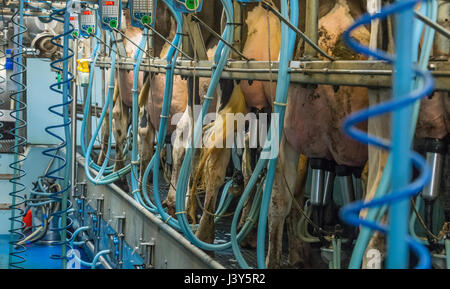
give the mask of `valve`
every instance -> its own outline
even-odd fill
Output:
[[[4,67],[7,70],[13,70],[14,66],[13,67],[12,54],[12,50],[10,49],[6,49],[6,61]]]
[[[445,140],[437,139],[426,139],[425,142],[426,159],[428,164],[431,168],[432,172],[431,180],[429,184],[425,186],[421,193],[421,197],[424,199],[425,205],[425,213],[424,217],[426,225],[431,232],[433,231],[433,207],[436,200],[439,196],[440,186],[443,170],[444,161],[444,157],[446,153],[446,144]],[[430,236],[428,236],[429,242],[433,244],[434,239]]]
[[[202,8],[203,1],[201,0],[174,0],[174,9],[182,13],[189,13],[200,12]]]

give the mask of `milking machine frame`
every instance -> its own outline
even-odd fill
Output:
[[[313,60],[309,59],[297,60],[292,61],[289,69],[291,77],[291,83],[340,85],[353,86],[361,86],[373,88],[392,88],[392,65],[382,61],[372,60],[352,61],[346,60],[324,61],[317,59],[315,50]],[[228,79],[245,80],[249,79],[267,81],[277,73],[277,63],[265,61],[244,61],[229,59],[221,78]],[[214,64],[210,61],[202,60],[196,62],[183,60],[178,60],[173,74],[185,77],[193,76],[194,70],[199,77],[211,77]],[[436,82],[435,91],[450,91],[450,64],[446,61],[430,61],[429,68]],[[139,70],[157,73],[165,73],[166,61],[158,58],[152,59],[145,58]],[[449,31],[417,13],[417,17],[447,37]],[[308,17],[305,34],[313,41],[317,39],[317,29],[312,28],[313,24]],[[117,63],[120,69],[132,69],[134,60],[125,58]],[[109,68],[111,61],[108,57],[99,57],[96,67]],[[11,14],[9,8],[18,6],[19,0],[10,0],[4,10],[5,14]],[[307,15],[316,15],[316,7],[312,4],[309,8]],[[122,0],[122,7],[128,7],[128,0]],[[53,1],[55,6],[62,5],[64,1]],[[97,3],[97,0],[85,0],[84,3]],[[241,2],[256,2],[242,0]]]
[[[298,35],[311,42],[310,46],[306,45],[305,58],[300,60],[294,60],[289,62],[288,72],[291,83],[298,83],[312,85],[324,84],[335,86],[362,86],[370,88],[392,88],[393,69],[392,65],[386,61],[374,60],[355,61],[343,60],[326,61],[318,59],[317,55],[325,53],[317,50],[318,32],[317,25],[318,6],[316,0],[308,0],[306,24],[306,31],[302,37],[302,32],[296,31]],[[100,235],[100,228],[89,233],[94,235],[93,251],[96,255],[93,262],[84,264],[93,267],[97,266],[98,259],[106,268],[110,262],[117,268],[123,268],[123,253],[132,256],[137,249],[132,250],[124,241],[125,227],[125,220],[131,219],[121,215],[112,217],[118,220],[117,230],[112,229],[109,223],[102,223],[102,217],[104,210],[99,197],[96,208],[89,207],[89,211],[79,210],[81,219],[96,220],[95,226],[105,225],[108,232],[108,237]],[[278,75],[279,62],[240,60],[239,55],[239,48],[233,47],[235,54],[231,54],[220,77],[224,79],[269,81]],[[182,58],[177,60],[171,73],[185,77],[200,77],[211,78],[216,68],[215,61],[201,60],[194,61],[191,59]],[[116,68],[131,70],[136,68],[140,71],[166,74],[169,70],[170,62],[166,59],[152,58],[144,56],[137,66],[134,59],[123,57],[118,59]],[[430,61],[428,67],[435,81],[435,91],[450,91],[450,63],[446,61]],[[154,241],[148,238],[140,243],[140,254],[137,258],[133,257],[136,262],[142,263],[142,267],[154,267]],[[132,14],[132,25],[143,29],[154,23],[154,14],[156,10],[156,0],[150,14]],[[171,0],[181,13],[195,12],[202,8],[203,1],[189,0]],[[72,166],[72,185],[78,184],[78,191],[72,188],[72,194],[83,209],[85,195],[79,193],[80,184],[75,176],[76,166]],[[116,61],[104,55],[98,57],[93,65],[104,69],[114,67]],[[417,17],[443,35],[447,37],[449,32],[426,17],[415,14]],[[133,12],[135,7],[126,0],[100,1],[113,5],[120,11],[127,6]],[[120,29],[121,18],[106,22],[100,20],[100,27],[104,30],[111,30],[111,27]],[[108,239],[111,250],[100,251],[98,241]],[[18,7],[21,1],[9,1],[7,6],[3,8],[2,12],[9,13],[9,8]],[[94,25],[89,27],[95,31],[79,31],[81,35],[87,37],[97,32]],[[183,25],[192,25],[196,22],[193,18],[183,17]],[[198,39],[188,28],[188,36],[192,43],[196,43]],[[99,0],[86,0],[81,2],[96,4]],[[61,7],[65,6],[65,1],[53,1],[55,6],[60,2]],[[83,220],[79,226],[80,233],[85,230]],[[281,18],[286,25],[293,25],[285,18]],[[238,0],[243,3],[264,1]],[[102,19],[101,6],[98,11],[98,16]],[[263,267],[263,259],[259,258],[258,263]],[[433,192],[429,192],[430,198],[434,200]],[[75,155],[72,153],[72,160],[75,164]],[[33,12],[37,15],[44,15],[40,12]],[[80,30],[83,26],[77,22]],[[238,243],[234,239],[233,247]],[[152,17],[146,21],[144,17]],[[133,16],[139,16],[141,21]],[[43,3],[35,2],[38,6]],[[76,130],[71,133],[76,135]],[[85,169],[90,169],[88,164]]]

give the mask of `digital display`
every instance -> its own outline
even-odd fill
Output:
[[[113,6],[114,5],[114,1],[105,1],[105,6]]]
[[[83,10],[83,15],[92,15],[91,11],[87,10],[85,10],[84,12]]]
[[[70,19],[68,20],[72,21],[76,20],[76,18],[72,16],[68,18]]]

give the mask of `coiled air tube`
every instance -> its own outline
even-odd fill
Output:
[[[50,66],[55,70],[62,73],[62,81],[51,85],[50,89],[58,94],[62,95],[62,103],[50,106],[48,110],[52,113],[63,119],[63,123],[56,125],[46,127],[45,130],[49,135],[59,140],[62,143],[56,147],[47,149],[42,152],[45,156],[59,161],[60,165],[46,173],[45,178],[52,179],[60,183],[61,189],[56,192],[48,196],[61,204],[60,210],[50,215],[58,218],[60,226],[55,229],[49,229],[52,231],[59,232],[61,237],[61,241],[56,242],[57,245],[62,245],[62,256],[50,256],[53,258],[62,259],[64,269],[66,261],[66,246],[68,245],[66,238],[67,230],[72,226],[72,221],[67,215],[73,204],[68,200],[67,196],[71,186],[70,181],[70,171],[67,163],[71,161],[70,128],[71,122],[68,112],[68,109],[73,99],[70,93],[70,84],[73,79],[73,75],[68,71],[69,61],[73,56],[73,52],[69,47],[69,39],[73,31],[73,27],[69,21],[69,14],[67,9],[62,9],[55,10],[50,14],[51,19],[64,24],[64,33],[53,37],[50,42],[63,50],[62,58],[51,62]],[[53,131],[60,128],[64,128],[64,137],[60,136]],[[65,156],[58,155],[58,151],[65,149]],[[61,39],[63,44],[56,42]],[[57,64],[62,63],[62,68]],[[57,110],[62,108],[62,113]],[[63,16],[63,19],[56,16]],[[62,86],[62,90],[58,87]]]
[[[420,192],[430,179],[431,174],[425,160],[418,154],[409,150],[407,155],[422,174],[413,182],[402,188],[394,187],[392,192],[384,197],[378,198],[366,203],[359,201],[342,208],[340,215],[344,221],[354,226],[364,226],[373,230],[377,230],[385,234],[390,232],[389,227],[385,225],[376,223],[368,220],[359,219],[358,214],[362,209],[382,206],[391,204],[399,201],[406,200]],[[356,113],[348,117],[343,126],[344,130],[351,137],[363,143],[376,146],[389,151],[392,147],[388,141],[371,136],[355,128],[355,124],[365,121],[370,118],[392,111],[399,110],[412,104],[433,92],[434,83],[433,79],[428,71],[422,71],[414,69],[415,73],[425,81],[422,88],[409,93],[407,97],[398,97],[393,100]],[[351,32],[361,25],[370,24],[372,20],[385,18],[390,15],[403,11],[411,10],[420,0],[402,1],[392,5],[383,8],[381,12],[370,15],[365,15],[359,19],[344,33],[343,37],[345,41],[350,47],[356,51],[390,63],[397,62],[393,57],[381,51],[373,51],[355,41],[351,37]],[[417,268],[429,268],[431,265],[430,257],[426,248],[412,238],[406,236],[405,241],[418,256],[419,260]],[[405,79],[410,82],[410,77]],[[411,65],[407,61],[405,65]],[[410,147],[405,145],[403,149]]]
[[[373,231],[366,227],[361,227],[359,236],[356,241],[349,265],[350,269],[360,268],[362,261],[365,249],[372,235]],[[428,61],[431,50],[431,44],[434,38],[434,30],[432,30],[427,27],[424,36],[423,41],[424,45],[421,51],[421,54],[419,62],[419,68],[425,70],[428,65]],[[377,198],[385,195],[389,189],[390,183],[389,177],[390,177],[392,170],[392,155],[390,155],[388,159],[374,197]],[[427,5],[421,5],[420,13],[424,13],[432,19],[436,19],[437,0],[434,0],[423,3]],[[380,208],[382,209],[376,207],[369,209],[365,220],[375,221],[379,222],[387,210],[387,206]],[[415,21],[413,48],[414,49],[413,56],[416,60],[418,52],[417,50],[420,39],[421,32],[423,28],[420,22]],[[411,123],[410,136],[410,141],[412,141],[418,118],[420,107],[420,103],[419,101],[414,104],[414,110]],[[415,236],[414,229],[411,224],[415,223],[415,215],[413,213],[410,221],[410,230],[413,237]],[[417,79],[415,83],[415,88],[418,88],[420,79]],[[415,205],[420,206],[420,195]]]
[[[27,127],[27,122],[23,118],[23,113],[26,109],[26,105],[22,96],[26,90],[26,86],[23,82],[23,76],[26,71],[26,67],[23,63],[23,34],[28,30],[23,24],[23,19],[24,1],[22,0],[18,8],[12,17],[11,20],[17,31],[10,39],[15,47],[12,61],[18,69],[10,76],[10,80],[17,85],[17,90],[11,92],[9,96],[15,107],[9,114],[15,121],[15,127],[8,132],[14,137],[14,146],[11,147],[11,150],[14,155],[14,160],[9,166],[13,171],[13,176],[9,181],[13,187],[13,191],[9,194],[12,199],[10,208],[11,212],[10,224],[9,257],[8,264],[9,268],[24,269],[19,265],[25,262],[25,258],[22,255],[26,250],[23,245],[16,244],[25,238],[22,232],[24,225],[22,219],[24,212],[20,205],[25,203],[25,198],[19,194],[25,190],[25,186],[20,180],[27,174],[22,168],[22,164],[27,159],[25,155],[18,150],[27,144],[27,138],[19,133]],[[19,14],[19,22],[16,21]]]
[[[0,39],[0,107],[4,105],[4,101],[1,97],[6,91],[2,86],[6,84],[6,80],[2,75],[1,73],[5,72],[5,77],[6,75],[6,69],[4,64],[2,64],[2,59],[6,57],[6,53],[2,49],[2,47],[6,46],[7,42],[3,42],[3,39]],[[3,135],[1,132],[1,130],[4,126],[2,122],[0,121],[0,141],[3,137]],[[4,16],[2,16],[3,27],[5,27],[6,22],[5,21]],[[1,111],[0,111],[0,117],[1,119],[4,115],[5,114]]]

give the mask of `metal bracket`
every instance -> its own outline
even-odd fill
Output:
[[[189,15],[183,15],[183,19],[185,24],[184,26],[189,37],[191,44],[192,48],[196,51],[196,55],[198,60],[208,60],[207,51],[202,34],[200,28],[199,24],[192,19],[192,15],[188,14]]]
[[[152,238],[149,242],[145,242],[140,244],[140,254],[144,261],[144,268],[147,269],[154,269],[155,267],[155,240],[156,239]]]

